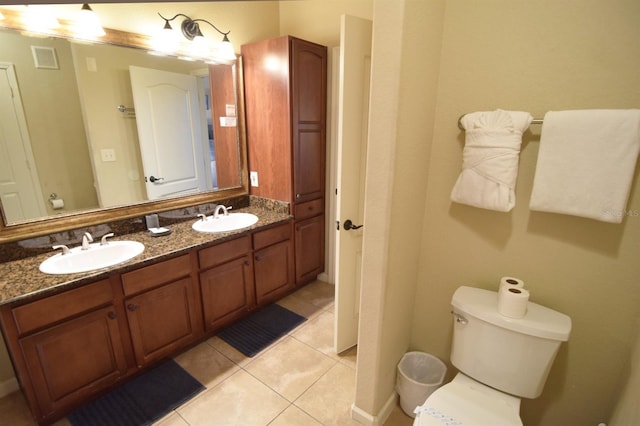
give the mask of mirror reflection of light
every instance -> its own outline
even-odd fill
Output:
[[[104,36],[105,32],[101,24],[100,19],[96,13],[91,9],[89,5],[85,3],[75,18],[73,25],[73,31],[80,37],[93,39],[99,37]]]
[[[49,7],[40,5],[31,5],[29,6],[25,6],[23,19],[28,31],[32,32],[49,33],[61,25]]]

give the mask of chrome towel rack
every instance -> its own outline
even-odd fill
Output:
[[[461,130],[465,130],[461,123],[462,118],[467,114],[464,114],[460,116],[457,122],[458,128]],[[534,118],[531,122],[531,124],[543,124],[543,119],[536,119]]]

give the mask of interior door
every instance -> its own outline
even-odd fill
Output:
[[[25,118],[13,64],[7,63],[0,63],[0,198],[4,212],[6,221],[10,223],[16,221],[45,216],[46,212],[33,157]]]
[[[206,180],[204,151],[205,141],[202,131],[203,119],[202,111],[204,107],[199,100],[197,77],[189,75],[132,66],[130,72],[138,133],[148,199],[155,199],[169,196],[184,195],[212,188]]]
[[[341,21],[340,70],[338,111],[337,196],[336,204],[338,225],[339,229],[336,236],[336,316],[334,338],[335,350],[339,353],[357,344],[361,278],[362,237],[365,227],[345,229],[345,221],[350,220],[355,227],[362,226],[364,199],[364,182],[366,167],[366,151],[368,132],[369,91],[371,52],[372,22],[364,19],[343,15]]]

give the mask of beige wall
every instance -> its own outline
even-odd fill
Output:
[[[76,209],[97,207],[97,201],[93,183],[84,127],[82,120],[71,51],[66,40],[26,37],[10,31],[0,31],[0,61],[13,63],[16,74],[30,139],[40,183],[44,204],[51,215]],[[49,47],[54,49],[59,69],[36,68],[32,55],[31,46]],[[66,202],[64,210],[53,210],[48,200],[51,193],[55,193]]]
[[[540,126],[532,126],[524,138],[517,188],[517,205],[511,213],[499,213],[451,203],[448,196],[460,170],[463,136],[456,126],[457,117],[467,112],[498,108],[529,111],[538,118],[550,110],[593,108],[640,108],[640,29],[640,3],[631,0],[566,2],[543,0],[524,2],[493,0],[474,2],[447,0],[432,154],[425,162],[429,169],[426,190],[426,203],[412,336],[410,348],[432,352],[447,361],[451,336],[450,299],[456,287],[467,284],[494,290],[501,275],[510,275],[525,279],[532,300],[572,316],[573,330],[569,343],[562,346],[542,396],[536,400],[525,400],[521,406],[525,425],[593,424],[607,422],[627,374],[625,370],[640,313],[640,291],[638,257],[640,250],[640,216],[628,216],[620,226],[570,216],[532,212],[528,209],[539,144]],[[628,209],[640,212],[640,190],[637,173]],[[406,208],[422,208],[419,200]],[[408,21],[420,18],[407,16]]]

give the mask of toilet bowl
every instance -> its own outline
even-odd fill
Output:
[[[453,380],[433,392],[422,405],[416,407],[415,426],[523,426],[519,413],[521,398],[537,398],[541,393],[558,350],[562,342],[568,340],[571,328],[571,320],[568,316],[532,302],[528,302],[525,317],[516,319],[502,316],[498,311],[498,292],[464,286],[456,290],[452,298],[453,314],[453,336],[450,361],[460,371]]]
[[[475,381],[462,373],[458,373],[452,381],[436,390],[423,404],[416,409],[416,415],[413,425],[418,426],[442,426],[446,425],[483,426],[523,426],[519,415],[520,399],[501,392]]]

